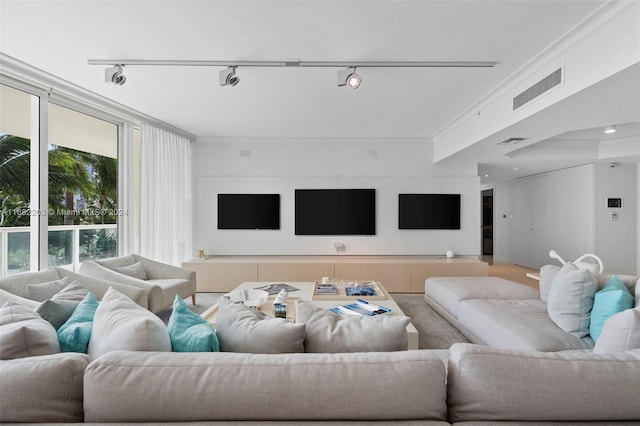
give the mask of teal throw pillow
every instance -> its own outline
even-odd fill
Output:
[[[92,293],[88,293],[76,308],[73,313],[65,323],[58,330],[58,337],[62,352],[74,352],[87,353],[92,330],[95,313],[98,306],[98,302]]]
[[[207,321],[196,314],[190,311],[184,301],[176,294],[173,306],[173,311],[168,322],[167,327],[172,346],[173,352],[216,352],[220,351],[219,342],[216,334],[211,325]]]
[[[591,314],[591,320],[589,329],[591,337],[596,341],[601,333],[605,322],[610,316],[628,309],[633,308],[634,304],[634,298],[628,289],[620,280],[617,276],[613,275],[607,282],[603,288],[595,294],[593,308]]]

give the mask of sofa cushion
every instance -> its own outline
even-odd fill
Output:
[[[0,306],[4,305],[10,301],[21,304],[35,310],[41,303],[12,293],[11,292],[0,289]]]
[[[557,273],[561,270],[561,266],[555,265],[543,265],[540,269],[539,291],[540,295],[540,299],[545,302],[548,302],[548,297],[550,288]]]
[[[335,353],[397,351],[407,349],[407,335],[406,328],[411,320],[405,316],[396,316],[380,315],[372,317],[364,316],[344,316],[336,314],[326,309],[317,307],[310,304],[298,301],[296,305],[296,323],[304,323],[306,326],[304,346],[305,352]]]
[[[594,343],[590,337],[579,338],[564,331],[551,321],[547,313],[546,304],[537,298],[533,300],[468,300],[460,303],[459,316],[460,323],[487,345],[498,348],[551,352],[572,349],[588,349],[593,347]]]
[[[511,281],[498,277],[434,277],[428,278],[425,282],[425,294],[437,303],[454,317],[458,318],[458,306],[461,301],[471,299],[533,299],[538,298],[538,291],[528,286]]]
[[[115,267],[114,269],[115,271],[135,278],[143,280],[147,280],[148,278],[144,267],[141,262],[137,262],[129,266]]]
[[[50,299],[43,302],[36,308],[36,312],[44,319],[51,323],[56,330],[66,322],[73,313],[75,309],[88,293],[88,290],[75,282],[72,282],[55,295]]]
[[[595,353],[623,352],[629,350],[640,349],[640,307],[632,309],[627,309],[608,318],[605,323],[601,334],[594,348]]]
[[[88,364],[88,356],[80,354],[55,354],[43,356],[35,356],[0,362],[0,423],[19,422],[48,423],[61,422],[82,422],[84,417],[83,410],[83,383],[84,371]]]
[[[95,313],[98,307],[98,303],[95,297],[92,293],[88,293],[76,308],[68,320],[62,325],[58,331],[58,338],[63,352],[74,352],[87,353],[92,331]]]
[[[159,422],[176,421],[187,422],[225,420],[283,421],[310,420],[331,424],[337,420],[375,421],[379,424],[393,420],[414,420],[415,424],[425,424],[427,420],[446,421],[446,366],[433,351],[402,351],[394,352],[332,354],[300,354],[180,353],[156,353],[112,352],[91,363],[85,373],[85,422]],[[177,370],[176,365],[186,366]],[[125,383],[127,392],[122,392]],[[154,403],[149,403],[151,394]]]
[[[4,360],[32,356],[52,354],[60,352],[60,346],[57,337],[56,331],[51,324],[43,319],[34,311],[28,307],[15,302],[9,301],[0,308],[0,359]]]
[[[617,354],[571,353],[548,353],[502,350],[479,345],[455,344],[450,349],[447,381],[449,417],[450,422],[477,421],[510,421],[514,422],[535,421],[584,421],[601,422],[609,420],[636,420],[640,418],[640,405],[637,400],[640,393],[640,350]]]
[[[589,329],[591,337],[597,342],[598,337],[601,332],[605,322],[609,317],[617,313],[634,307],[634,298],[631,294],[626,286],[614,275],[607,282],[603,288],[595,294]]]
[[[578,337],[583,337],[589,334],[590,315],[593,305],[594,296],[598,286],[597,282],[592,273],[586,270],[578,269],[574,264],[565,264],[556,275],[549,291],[547,306],[549,316],[553,322],[565,331]]]
[[[138,305],[129,298],[113,288],[109,288],[95,312],[94,320],[88,352],[92,360],[105,353],[115,350],[148,351],[171,351],[171,344],[165,324],[155,315]]]
[[[21,297],[28,298],[26,289],[27,285],[38,283],[42,283],[59,280],[61,277],[56,269],[49,269],[44,271],[32,272],[26,272],[8,276],[0,279],[0,288],[11,293]]]
[[[281,353],[304,352],[305,324],[296,324],[288,322],[284,319],[271,317],[264,313],[246,306],[241,303],[234,303],[227,297],[222,297],[219,302],[219,310],[216,322],[216,329],[221,351],[230,352],[261,353]]]
[[[30,284],[26,286],[27,297],[32,300],[42,302],[46,300],[51,299],[54,295],[60,291],[74,280],[70,277],[66,277],[61,279],[53,281],[42,283],[34,284]]]
[[[220,351],[220,346],[217,336],[210,323],[198,315],[190,311],[184,301],[176,294],[173,306],[173,310],[169,319],[167,327],[172,346],[173,352],[205,352]]]

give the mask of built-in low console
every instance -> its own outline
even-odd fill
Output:
[[[425,279],[432,277],[457,276],[488,276],[488,263],[478,260],[476,256],[461,256],[449,259],[437,256],[209,256],[203,259],[197,259],[181,263],[182,267],[196,272],[198,292],[229,292],[243,282],[254,281],[314,281],[324,277],[352,280],[369,280],[383,282],[389,293],[423,293]]]

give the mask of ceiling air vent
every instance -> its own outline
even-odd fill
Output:
[[[558,69],[532,86],[513,98],[513,110],[517,109],[561,83],[562,81],[562,68],[558,68]]]
[[[497,143],[497,145],[510,145],[518,143],[523,141],[527,138],[519,137],[511,137]]]

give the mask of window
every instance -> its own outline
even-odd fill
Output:
[[[33,124],[37,124],[39,98],[29,94],[4,85],[0,85],[0,147],[0,276],[31,270],[31,256],[35,248],[31,246],[31,220],[32,216],[31,205],[31,151]]]
[[[41,101],[49,96],[36,88],[24,88],[32,93],[15,89],[27,87],[17,82],[15,87],[0,85],[0,214],[0,276],[58,266],[74,269],[85,259],[116,256],[118,251],[118,221],[126,212],[118,207],[118,149],[121,124],[116,124],[51,102],[41,105]],[[47,140],[40,140],[41,135],[48,135]]]
[[[48,210],[48,262],[49,266],[76,265],[85,259],[111,257],[117,255],[117,222],[118,214],[117,191],[117,177],[118,125],[54,104],[49,104],[48,122],[49,126],[48,161]]]

